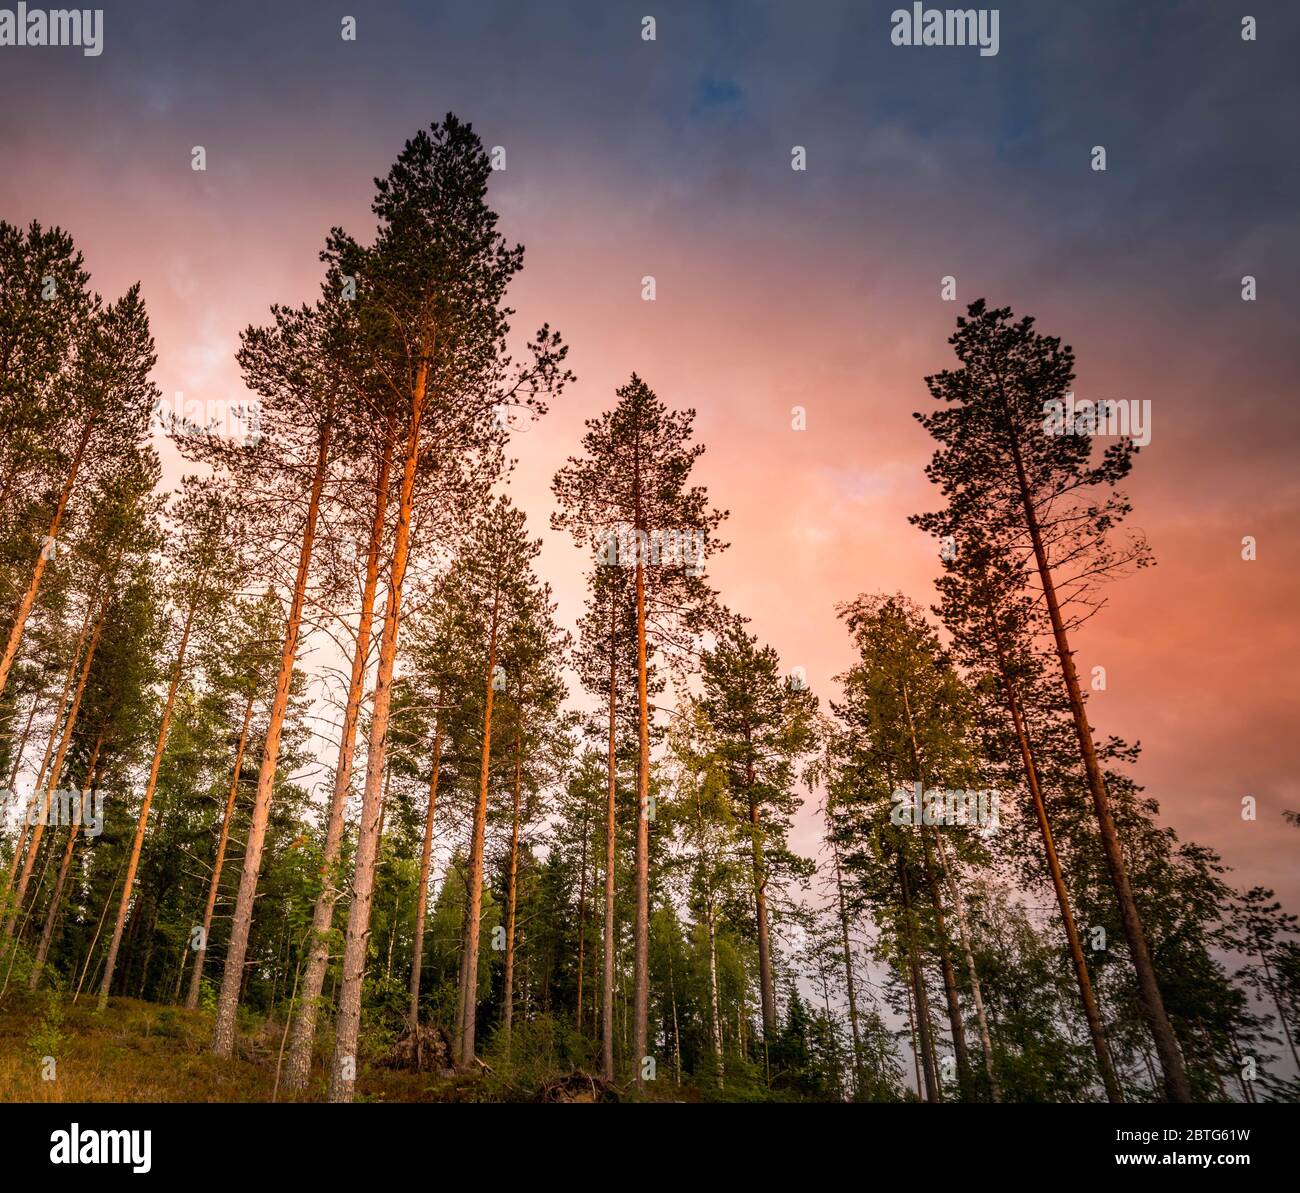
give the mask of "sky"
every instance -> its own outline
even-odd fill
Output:
[[[906,519],[939,503],[923,473],[932,445],[911,415],[932,405],[922,378],[954,362],[946,341],[963,306],[978,297],[1027,313],[1077,351],[1079,398],[1150,401],[1151,433],[1127,488],[1158,565],[1120,583],[1075,642],[1081,672],[1104,665],[1109,685],[1089,705],[1096,731],[1142,742],[1136,776],[1180,835],[1219,849],[1241,887],[1263,884],[1300,906],[1299,833],[1281,815],[1300,806],[1296,608],[1300,601],[1297,377],[1300,177],[1295,121],[1300,80],[1293,61],[1300,9],[1251,1],[1257,39],[1242,40],[1240,12],[1220,3],[1001,3],[999,52],[891,44],[891,4],[830,0],[813,3],[338,3],[105,4],[101,55],[70,48],[0,47],[0,219],[62,224],[82,248],[96,288],[111,299],[139,279],[157,340],[161,391],[213,404],[247,399],[233,358],[241,327],[265,321],[270,303],[309,301],[319,282],[318,252],[331,225],[368,239],[373,183],[417,129],[453,110],[506,156],[489,192],[508,239],[526,244],[525,268],[510,293],[521,338],[547,320],[566,337],[577,381],[542,422],[515,437],[515,496],[546,543],[540,564],[571,627],[582,609],[582,559],[549,525],[551,476],[634,370],[672,407],[693,407],[706,450],[698,474],[728,518],[729,550],[709,566],[723,597],[825,699],[852,659],[833,606],[862,592],[902,591],[928,606],[939,567],[935,544]],[[794,846],[816,854],[821,832],[811,805],[797,821]],[[1242,819],[1242,797],[1257,800],[1257,820]],[[1256,278],[1256,301],[1242,301],[1244,276]],[[341,37],[344,16],[355,17],[356,40]]]

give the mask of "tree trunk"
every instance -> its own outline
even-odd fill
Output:
[[[223,815],[219,838],[208,889],[198,945],[194,955],[192,972],[185,1005],[191,1010],[198,1007],[208,936],[211,928],[238,790],[254,705],[254,693],[251,689],[247,701],[235,757],[231,783]]]
[[[607,1082],[612,1082],[614,1078],[615,888],[616,829],[616,788],[617,774],[616,741],[617,686],[616,665],[616,638],[617,604],[611,592],[610,667],[608,746],[608,790],[607,794],[604,890],[602,1017],[602,1077]]]
[[[490,769],[491,734],[494,694],[494,676],[497,654],[500,589],[499,584],[493,598],[486,679],[484,729],[478,792],[474,816],[469,864],[469,889],[466,930],[465,961],[462,977],[464,1012],[461,1039],[460,1064],[469,1065],[475,1058],[478,962],[483,880],[484,844]]]
[[[73,487],[93,430],[93,420],[88,419],[84,427],[47,532],[46,541],[38,555],[27,587],[19,603],[11,626],[3,655],[0,659],[0,696],[4,692],[10,672],[17,655],[26,621],[35,602],[47,561],[46,546],[55,544]]]
[[[577,1029],[580,1035],[583,1029],[583,1003],[586,903],[587,856],[589,819],[584,808],[579,898],[577,977],[576,1022]]]
[[[308,1084],[324,980],[328,965],[334,911],[339,893],[335,872],[343,836],[345,813],[354,765],[357,728],[363,696],[384,529],[386,524],[390,468],[395,447],[395,418],[390,418],[382,457],[375,484],[375,503],[367,552],[367,561],[346,705],[320,867],[321,886],[314,905],[309,951],[284,1071],[284,1086],[291,1091],[301,1091]]]
[[[408,1022],[412,1034],[417,1031],[424,937],[433,834],[440,770],[442,746],[442,732],[441,717],[435,722],[435,735],[432,749],[431,776],[422,850],[420,874],[417,896]]]
[[[942,1094],[938,1083],[933,1051],[928,999],[923,976],[919,963],[910,887],[905,860],[901,851],[898,855],[898,866],[903,902],[903,915],[907,939],[906,948],[917,1013],[917,1031],[921,1048],[925,1081],[925,1100],[933,1103],[942,1101]]]
[[[328,1094],[330,1102],[351,1102],[355,1084],[355,1059],[360,1022],[361,1002],[384,794],[383,787],[392,681],[396,657],[401,612],[402,588],[408,563],[410,532],[429,364],[426,356],[419,364],[413,390],[389,582],[367,746],[367,767],[344,954],[335,1045]]]
[[[863,1084],[863,1062],[852,955],[850,942],[849,919],[843,885],[838,847],[832,845],[845,965],[847,995],[854,1054],[855,1096],[861,1099]]]
[[[649,716],[644,570],[644,552],[638,543],[635,580],[636,594],[638,712],[639,743],[638,766],[638,812],[636,830],[635,870],[634,979],[633,1012],[633,1060],[635,1081],[638,1086],[643,1083],[643,1068],[648,1046],[648,1002],[649,888],[648,865],[649,835],[648,825],[649,777]],[[642,529],[638,510],[638,529]]]
[[[1092,1043],[1108,1101],[1114,1104],[1122,1103],[1124,1098],[1109,1049],[1098,1004],[1088,970],[1046,809],[1036,763],[1028,737],[1017,692],[1012,682],[995,624],[994,639],[1003,688],[1022,760],[1066,937]]]
[[[5,930],[7,936],[12,936],[21,911],[44,831],[49,820],[51,807],[60,780],[88,678],[109,608],[110,596],[106,590],[100,604],[100,609],[81,669],[56,756],[46,781],[42,814],[31,835],[27,854],[16,888],[12,907]]]
[[[506,949],[503,999],[504,1007],[504,1025],[506,1054],[509,1058],[513,1017],[513,982],[515,959],[515,932],[517,901],[517,881],[521,807],[521,763],[518,738],[516,738],[511,841],[507,904]]]
[[[268,724],[248,834],[215,1019],[212,1049],[217,1056],[231,1057],[234,1046],[237,1008],[240,999],[262,855],[278,764],[278,756],[299,641],[305,595],[328,460],[332,426],[328,422],[321,431],[303,535],[283,644],[275,692],[268,716]]]
[[[994,1066],[991,1039],[986,1016],[980,983],[973,953],[970,943],[962,896],[954,874],[948,865],[942,839],[936,838],[940,867],[948,888],[957,920],[960,943],[966,960],[984,1056],[985,1069],[990,1085],[991,1100],[995,1103],[1001,1103],[1001,1091]]]
[[[106,1009],[123,931],[130,906],[133,887],[139,863],[151,805],[166,744],[177,691],[183,675],[186,653],[198,601],[197,588],[189,606],[163,712],[158,736],[128,862],[114,930],[108,951],[97,1005],[99,1012]]]
[[[39,797],[58,739],[70,695],[82,661],[81,651],[95,615],[96,600],[88,601],[86,613],[65,676],[63,687],[57,703],[42,761],[33,790],[33,800]],[[4,889],[6,893],[12,888],[29,834],[29,817],[24,815],[20,823],[20,831],[9,866]],[[14,767],[16,776],[17,762]]]
[[[78,816],[69,827],[69,835],[47,911],[42,933],[29,981],[29,990],[36,991],[48,953],[57,919],[78,833],[81,827],[82,817]],[[81,794],[83,810],[87,796],[92,794],[97,787],[100,775],[97,769],[105,732],[101,730],[94,745],[87,765],[86,780]]]
[[[758,804],[751,790],[748,797],[754,892],[755,898],[761,1005],[765,1045],[776,1037],[778,1029],[775,1002],[774,978],[771,957],[766,889],[767,876],[760,833]],[[753,782],[751,767],[749,783]]]
[[[1094,804],[1105,859],[1115,891],[1120,914],[1137,977],[1142,1006],[1159,1056],[1167,1100],[1178,1103],[1191,1102],[1191,1093],[1177,1040],[1164,1006],[1110,806],[1109,798],[1093,739],[1064,622],[1027,479],[1018,441],[1011,435],[1011,445],[1021,501],[1071,709],[1088,784]]]
[[[725,1070],[721,1034],[716,948],[716,933],[714,912],[711,902],[706,907],[706,916],[709,950],[709,964],[711,1040],[720,1089],[725,1087]]]

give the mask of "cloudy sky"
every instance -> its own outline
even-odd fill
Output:
[[[911,414],[931,403],[921,378],[952,362],[946,342],[959,306],[981,295],[1029,314],[1076,348],[1080,398],[1150,400],[1153,432],[1128,489],[1159,566],[1114,587],[1109,607],[1077,639],[1080,667],[1106,666],[1110,686],[1091,703],[1096,729],[1143,743],[1137,775],[1181,834],[1220,848],[1240,885],[1261,883],[1300,903],[1300,832],[1282,823],[1283,808],[1299,808],[1297,648],[1297,290],[1300,260],[1295,6],[1251,2],[1258,40],[1242,41],[1239,13],[1220,3],[1002,3],[999,53],[891,45],[889,3],[625,3],[231,3],[105,4],[102,55],[65,48],[0,48],[0,218],[61,224],[73,233],[106,297],[141,279],[159,346],[158,385],[207,402],[244,397],[233,355],[240,327],[264,320],[269,303],[313,297],[323,236],[332,224],[369,236],[372,185],[413,132],[452,109],[507,156],[491,190],[507,236],[528,246],[513,297],[521,333],[548,319],[569,341],[578,382],[543,423],[517,438],[519,500],[547,541],[541,564],[571,625],[581,608],[580,559],[547,527],[550,477],[632,369],[671,404],[697,408],[704,480],[730,515],[731,550],[711,569],[725,599],[825,696],[850,657],[833,605],[862,591],[901,590],[928,604],[938,566],[933,544],[905,519],[937,501],[922,472],[931,447]],[[818,828],[811,811],[800,820],[797,844],[815,852]],[[943,276],[955,277],[959,304],[940,299]],[[1257,277],[1258,301],[1240,299],[1245,274]],[[1244,795],[1258,799],[1258,821],[1241,820]],[[1257,538],[1258,559],[1241,560],[1242,536]],[[791,430],[791,407],[807,409],[807,430]],[[643,276],[656,278],[656,302],[641,301]],[[1107,171],[1091,169],[1093,146],[1106,147]],[[356,17],[356,41],[341,39],[342,17]],[[805,147],[807,170],[791,170],[792,147]],[[655,16],[656,40],[641,39],[643,16]],[[204,146],[207,170],[191,170],[193,147]]]

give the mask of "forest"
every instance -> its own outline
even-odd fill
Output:
[[[0,1101],[1290,1102],[1300,1097],[1300,944],[1296,919],[1268,888],[1237,880],[1212,846],[1179,838],[1134,776],[1140,747],[1089,716],[1095,677],[1076,666],[1074,643],[1116,582],[1154,562],[1124,490],[1141,445],[1044,423],[1074,387],[1074,352],[1030,317],[977,299],[954,321],[949,368],[927,377],[930,504],[911,519],[932,544],[939,580],[928,593],[871,591],[825,593],[844,661],[831,691],[814,691],[712,583],[709,564],[728,549],[727,495],[703,486],[694,412],[656,394],[651,362],[628,361],[625,385],[598,398],[568,459],[555,461],[549,508],[525,509],[511,485],[516,435],[579,392],[560,329],[513,327],[509,293],[525,255],[499,232],[489,153],[470,124],[450,115],[412,137],[373,192],[374,228],[328,233],[317,294],[288,295],[238,338],[247,403],[198,412],[169,406],[153,379],[157,356],[142,288],[102,297],[70,231],[0,224]],[[588,561],[583,615],[567,626],[539,569],[542,527],[569,535]],[[806,811],[822,826],[815,856],[793,847],[791,826]],[[163,441],[187,469],[164,481]]]

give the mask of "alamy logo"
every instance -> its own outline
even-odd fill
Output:
[[[55,1130],[51,1135],[50,1163],[55,1164],[130,1164],[134,1173],[147,1173],[151,1171],[151,1130],[82,1130],[75,1121],[68,1130]]]
[[[911,11],[904,9],[895,10],[891,15],[891,42],[897,46],[978,46],[980,56],[996,56],[999,49],[999,10],[950,10],[926,9],[921,2],[913,3]]]
[[[919,827],[923,825],[962,826],[979,827],[985,835],[1000,830],[998,794],[997,790],[942,789],[934,788],[923,790],[921,782],[915,782],[910,788],[898,787],[892,794],[891,824],[902,826]]]
[[[1046,435],[1110,436],[1129,437],[1138,448],[1149,445],[1151,438],[1151,403],[1149,399],[1091,401],[1086,399],[1076,399],[1072,391],[1065,395],[1065,400],[1053,399],[1043,403],[1043,430]]]
[[[43,800],[34,793],[27,798],[24,819],[30,828],[42,823],[47,827],[82,825],[87,836],[93,838],[102,834],[104,823],[104,796],[100,791],[89,792],[62,789],[46,793]],[[7,811],[7,805],[19,803],[22,797],[16,792],[8,789],[0,789],[0,812]]]
[[[16,9],[0,8],[0,47],[13,46],[68,46],[81,47],[85,56],[99,56],[103,49],[103,10],[58,10],[28,9],[26,3],[18,3]]]

